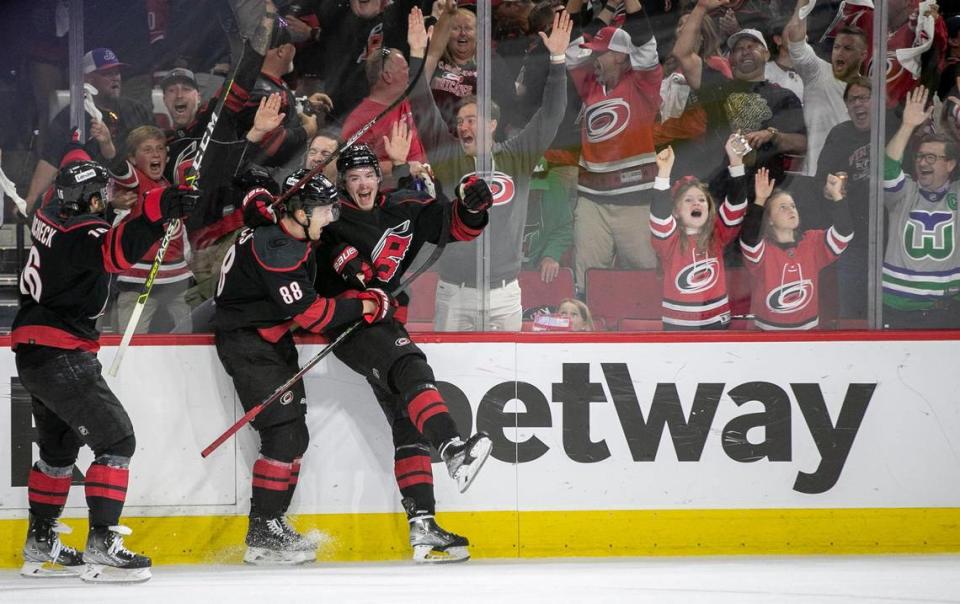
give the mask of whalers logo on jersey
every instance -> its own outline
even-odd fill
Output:
[[[700,261],[696,261],[683,268],[677,275],[675,279],[675,285],[681,294],[695,294],[708,290],[717,283],[719,275],[719,264],[717,258],[707,258]]]
[[[631,115],[630,105],[620,98],[614,98],[601,101],[586,108],[584,122],[586,126],[588,142],[597,143],[614,138],[627,128]]]
[[[504,205],[510,203],[514,198],[516,194],[516,186],[512,177],[505,173],[498,171],[494,171],[492,175],[492,179],[487,183],[491,191],[493,198],[493,206]],[[460,183],[462,183],[471,177],[475,176],[474,171],[462,177]]]
[[[769,292],[766,298],[766,306],[771,312],[783,314],[799,311],[806,307],[813,298],[813,284],[811,280],[803,279],[802,280],[785,283]]]
[[[390,281],[396,273],[410,246],[412,238],[411,221],[407,220],[400,224],[386,230],[375,247],[371,259],[378,279],[385,283]]]
[[[955,224],[954,212],[936,211],[930,212],[919,210],[914,210],[910,212],[903,231],[903,247],[905,252],[911,259],[920,260],[928,258],[937,261],[943,261],[951,257],[954,251],[955,229]]]

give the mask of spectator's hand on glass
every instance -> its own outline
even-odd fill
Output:
[[[545,283],[550,283],[558,276],[560,265],[558,261],[550,257],[544,257],[540,263],[540,272],[541,280]]]
[[[759,206],[763,207],[773,191],[776,183],[777,182],[769,177],[769,172],[767,168],[760,168],[755,175],[755,181],[754,185],[755,193],[755,198],[754,203]]]
[[[741,27],[734,11],[729,8],[725,8],[720,16],[717,20],[717,23],[724,37],[725,38],[741,30]]]
[[[538,32],[551,57],[554,56],[564,55],[570,43],[572,28],[572,22],[566,10],[559,11],[554,14],[552,29],[549,36],[543,32]]]
[[[841,201],[845,196],[845,182],[847,177],[846,173],[840,172],[828,174],[824,188],[824,196],[828,199],[835,202]]]
[[[675,161],[675,155],[671,145],[658,152],[655,158],[658,171],[658,177],[663,178],[670,178]]]
[[[457,13],[458,7],[456,0],[436,0],[433,5],[431,11],[432,16],[438,19],[445,14],[449,17],[451,17]]]
[[[115,187],[110,200],[111,205],[117,210],[129,210],[136,202],[138,198],[137,192],[134,190]]]
[[[434,176],[431,164],[414,161],[409,161],[408,165],[411,176],[415,178],[429,178],[430,180],[434,180]]]
[[[102,145],[104,145],[112,143],[112,137],[109,129],[102,120],[92,118],[89,131],[90,137],[94,139]]]
[[[419,7],[414,6],[408,16],[408,28],[407,41],[410,48],[412,56],[423,57],[425,51],[429,40],[429,34],[425,26],[423,14]]]
[[[334,106],[330,96],[322,92],[315,92],[308,97],[308,101],[313,107],[315,112],[320,113],[318,112],[332,113]]]
[[[730,135],[727,140],[724,147],[729,161],[730,166],[743,165],[743,155],[749,151],[747,140],[739,130]]]
[[[762,129],[747,133],[744,136],[749,144],[754,149],[758,149],[764,145],[772,142],[775,135],[773,130],[768,128],[766,129]]]
[[[906,98],[902,121],[903,125],[908,127],[915,128],[925,123],[931,116],[933,112],[933,107],[926,108],[929,92],[927,88],[920,86],[909,92]]]
[[[412,134],[408,125],[404,120],[398,120],[391,126],[391,133],[389,137],[385,136],[383,138],[384,145],[387,156],[394,165],[401,165],[407,163],[407,159],[411,145],[412,139]]]
[[[259,107],[254,117],[254,122],[252,127],[248,132],[246,138],[251,142],[257,143],[261,141],[265,135],[280,126],[285,118],[286,114],[280,112],[282,101],[280,93],[274,93],[260,99]]]

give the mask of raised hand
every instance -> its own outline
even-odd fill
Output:
[[[763,207],[775,188],[776,181],[770,178],[768,168],[760,168],[755,175],[755,181],[754,185],[755,191],[755,198],[754,203]]]
[[[383,136],[385,150],[391,162],[395,165],[406,164],[412,140],[412,133],[406,121],[402,120],[397,120],[392,124],[390,137]]]
[[[408,28],[407,41],[412,53],[415,51],[417,56],[422,56],[427,46],[429,38],[422,11],[418,6],[414,6],[411,10],[408,16]]]
[[[101,144],[108,144],[112,142],[111,134],[109,128],[104,123],[104,122],[98,119],[91,118],[91,122],[89,131],[90,137],[91,137]]]
[[[252,129],[264,135],[280,126],[282,124],[286,114],[280,112],[282,104],[281,93],[273,93],[261,99],[258,109],[254,117],[254,121]]]
[[[824,188],[824,196],[828,199],[835,202],[840,201],[845,197],[845,183],[847,176],[845,173],[832,173],[827,175],[826,182]]]
[[[738,131],[731,134],[726,141],[724,148],[727,154],[730,166],[743,165],[743,157],[749,150],[749,144],[746,138]]]
[[[549,36],[542,32],[538,32],[541,38],[550,55],[563,55],[569,45],[573,26],[569,15],[566,10],[555,12],[551,32]]]
[[[673,166],[675,162],[675,153],[670,145],[659,152],[656,156],[656,164],[658,168],[658,177],[664,178],[669,178],[671,174]]]
[[[918,87],[907,94],[904,111],[902,119],[902,124],[911,128],[915,128],[925,123],[931,116],[933,112],[933,107],[926,108],[929,92],[927,88],[923,87]]]
[[[712,11],[724,7],[728,6],[733,0],[698,0],[698,6],[705,8],[708,11]]]

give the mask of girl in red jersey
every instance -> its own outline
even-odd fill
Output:
[[[742,155],[738,152],[739,134],[732,134],[725,146],[729,161],[730,182],[725,200],[718,209],[706,184],[693,177],[686,177],[674,184],[671,195],[670,177],[675,159],[673,149],[669,146],[656,155],[658,173],[654,186],[655,194],[650,216],[651,242],[664,270],[662,312],[664,330],[707,330],[726,329],[731,319],[723,260],[723,247],[737,237],[746,209],[746,187]]]
[[[784,190],[774,188],[775,182],[762,167],[755,176],[755,199],[748,209],[740,241],[746,265],[751,275],[753,292],[751,308],[756,326],[764,330],[803,330],[816,328],[819,322],[818,289],[819,272],[825,267],[837,260],[853,236],[852,222],[844,198],[844,174],[828,174],[823,196],[833,202],[833,225],[829,229],[801,231],[799,214],[792,196]]]

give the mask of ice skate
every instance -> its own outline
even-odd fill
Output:
[[[462,562],[469,559],[468,540],[464,537],[448,532],[438,526],[433,516],[426,515],[410,519],[410,543],[413,549],[413,560],[417,563],[443,563]]]
[[[27,538],[23,548],[24,562],[19,573],[26,577],[44,578],[59,577],[72,577],[80,575],[84,563],[81,555],[77,550],[62,543],[58,534],[69,534],[72,530],[54,518],[42,518],[31,515]]]
[[[456,480],[461,493],[465,492],[470,486],[481,468],[491,453],[492,447],[492,441],[486,433],[478,432],[464,443],[460,438],[453,439],[444,446],[440,454],[446,464],[450,476]]]
[[[316,560],[316,547],[291,527],[283,516],[268,517],[258,516],[251,516],[246,541],[247,549],[243,559],[245,563],[256,565],[292,565]]]
[[[81,579],[87,582],[121,583],[130,582],[144,582],[150,579],[152,562],[150,558],[127,550],[123,544],[123,536],[131,534],[131,530],[124,526],[112,526],[108,527],[91,527],[82,560],[86,565],[81,575]]]

